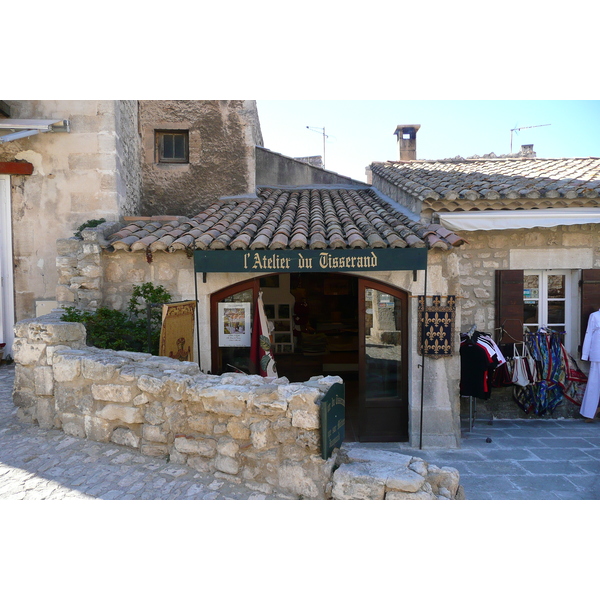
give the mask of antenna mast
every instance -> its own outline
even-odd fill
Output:
[[[543,125],[528,126],[522,127],[517,127],[510,130],[511,131],[510,144],[510,152],[512,155],[513,137],[513,133],[514,131],[518,131],[522,129],[532,128],[539,127],[548,126],[552,124],[545,124]]]
[[[325,134],[325,127],[320,128],[316,128],[308,126],[305,127],[311,131],[318,132],[322,132],[323,138],[323,168],[325,168],[325,142],[327,137],[330,137]]]

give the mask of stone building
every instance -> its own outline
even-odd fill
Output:
[[[416,160],[416,134],[419,126],[398,126],[396,132],[401,160],[370,164],[368,182],[417,214],[423,224],[438,223],[469,241],[450,256],[459,278],[459,300],[462,331],[467,333],[473,326],[478,330],[492,333],[499,342],[510,344],[524,340],[524,328],[533,333],[543,325],[564,333],[563,343],[568,353],[577,360],[589,314],[600,306],[600,158],[537,158],[531,146],[523,147],[520,153],[511,155],[433,160]],[[495,390],[490,401],[479,404],[480,414],[503,417],[524,416],[511,397],[513,389]],[[578,410],[575,404],[565,400],[553,416],[574,416]],[[580,368],[588,370],[584,362]]]
[[[116,221],[129,215],[170,214],[192,215],[224,193],[247,193],[254,189],[254,150],[262,142],[255,101],[93,101],[11,100],[0,102],[0,265],[4,284],[0,301],[0,336],[9,354],[14,321],[46,312],[56,305],[56,240],[70,237],[83,224],[91,220]],[[88,275],[95,274],[95,268],[90,267]]]

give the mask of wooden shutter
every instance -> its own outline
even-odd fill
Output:
[[[524,270],[496,270],[496,276],[495,305],[496,327],[504,330],[503,337],[499,339],[499,343],[511,343],[517,341],[523,341],[523,323],[524,313],[523,294]]]
[[[600,269],[582,269],[582,277],[580,281],[581,293],[581,317],[580,340],[579,352],[580,352],[587,327],[588,320],[591,313],[600,309]]]

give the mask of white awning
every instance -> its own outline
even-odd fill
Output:
[[[474,211],[446,213],[438,213],[440,224],[452,231],[481,231],[492,230],[525,229],[537,227],[553,227],[561,225],[568,225],[594,223],[600,223],[600,208],[558,208],[556,209],[507,210]]]
[[[0,143],[9,142],[18,139],[35,135],[41,132],[70,132],[70,124],[68,120],[46,119],[0,119],[0,132],[6,131],[11,132],[4,135],[0,135]]]

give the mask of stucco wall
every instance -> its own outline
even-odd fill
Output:
[[[231,100],[207,100],[194,102],[184,101],[140,101],[140,128],[142,139],[143,183],[143,201],[141,211],[142,216],[163,215],[194,216],[221,196],[254,193],[255,180],[254,149],[262,140],[255,101]],[[155,154],[155,130],[189,130],[189,163],[183,164],[158,163]]]
[[[134,174],[137,158],[125,151],[126,141],[135,137],[137,129],[135,107],[129,103],[116,103],[112,101],[9,101],[12,119],[69,119],[71,133],[43,133],[0,145],[0,161],[26,160],[34,165],[32,176],[11,176],[15,303],[17,320],[35,315],[36,300],[54,300],[58,274],[54,268],[56,257],[56,240],[72,235],[79,225],[88,220],[102,218],[113,220],[124,214],[137,212],[139,190]]]
[[[312,166],[306,163],[277,153],[261,147],[256,147],[256,185],[274,186],[278,185],[293,186],[302,185],[331,184],[354,185],[364,183],[336,173]]]

